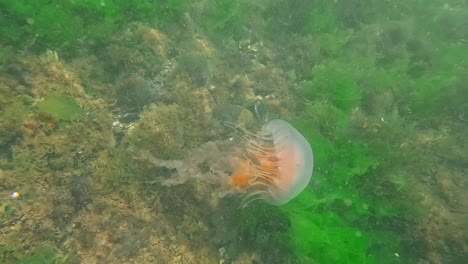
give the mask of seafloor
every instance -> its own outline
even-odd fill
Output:
[[[264,120],[279,118],[296,121],[302,129],[314,125],[329,142],[353,141],[356,137],[382,149],[386,157],[355,173],[365,177],[388,177],[388,181],[378,179],[374,185],[363,179],[362,197],[385,197],[389,203],[398,204],[398,216],[389,213],[383,220],[368,222],[376,225],[371,228],[391,230],[402,249],[387,258],[388,263],[461,263],[468,255],[467,138],[467,96],[466,77],[461,73],[468,65],[450,56],[458,65],[452,74],[438,75],[438,64],[447,63],[438,57],[441,47],[467,45],[468,33],[435,43],[431,37],[420,33],[416,15],[406,19],[366,21],[353,29],[325,31],[331,22],[311,21],[326,28],[318,31],[297,28],[301,23],[279,11],[277,16],[265,15],[276,10],[280,4],[250,4],[243,21],[227,20],[217,27],[206,27],[202,16],[207,0],[180,13],[177,21],[158,23],[132,21],[97,42],[85,38],[63,46],[36,47],[32,40],[17,48],[1,41],[0,94],[0,263],[319,263],[312,252],[299,251],[288,233],[293,224],[286,210],[262,203],[254,203],[240,209],[241,197],[212,177],[210,163],[225,162],[218,152],[204,151],[204,144],[214,142],[221,145],[236,134],[222,122],[240,124],[252,131],[258,130]],[[352,76],[359,80],[352,84],[364,91],[354,100],[355,94],[340,94],[339,87],[316,93],[302,90],[325,83],[331,86],[344,84],[336,81],[347,70],[354,72],[363,65],[374,70],[367,77],[364,70]],[[435,80],[429,79],[424,85],[445,85],[430,91],[442,101],[423,101],[433,97],[414,95],[425,91],[415,88],[411,98],[401,91],[426,75],[440,76]],[[161,164],[161,160],[186,160],[198,156],[201,162],[193,166],[196,173],[181,173],[173,180],[174,168]],[[314,73],[324,69],[321,65],[333,66],[328,78],[316,83]],[[374,77],[387,71],[406,72],[410,79]],[[350,60],[373,57],[375,62],[345,63],[340,57]],[[346,137],[341,136],[341,118],[346,119]],[[330,112],[339,108],[343,115],[331,116]],[[403,70],[397,63],[411,65]],[[341,211],[334,203],[330,210]],[[341,16],[342,22],[353,16]],[[320,188],[320,182],[313,182],[315,188]],[[340,143],[333,146],[339,153]],[[320,174],[321,163],[315,164]]]

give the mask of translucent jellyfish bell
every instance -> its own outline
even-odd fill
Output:
[[[283,205],[295,197],[304,190],[311,178],[313,170],[313,155],[311,146],[303,136],[293,127],[285,121],[276,119],[264,125],[259,133],[254,134],[242,128],[244,133],[242,137],[245,145],[245,150],[242,157],[234,157],[232,164],[234,172],[230,179],[230,184],[240,190],[246,192],[242,206],[245,206],[255,200],[263,200],[268,203],[275,205]]]

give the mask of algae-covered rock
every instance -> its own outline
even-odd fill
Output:
[[[23,131],[22,123],[27,118],[28,110],[26,106],[18,100],[14,100],[10,102],[3,106],[0,106],[0,146],[5,144],[16,137],[20,136]]]
[[[63,95],[52,95],[47,97],[42,101],[38,102],[37,105],[39,112],[46,114],[64,121],[78,121],[84,119],[84,113],[78,104],[74,100],[70,99]]]
[[[180,57],[179,62],[177,68],[176,74],[184,74],[189,76],[192,85],[194,85],[198,87],[202,86],[206,84],[210,78],[211,74],[209,67],[209,63],[208,59],[204,56],[200,54],[192,53],[188,53]]]
[[[142,113],[140,119],[128,132],[126,139],[129,143],[135,146],[139,149],[143,149],[148,151],[155,157],[165,159],[173,159],[181,157],[184,144],[183,130],[184,128],[184,114],[177,105],[163,105],[159,106],[153,105]]]

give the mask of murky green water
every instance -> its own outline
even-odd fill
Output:
[[[464,1],[399,1],[342,0],[286,1],[281,0],[241,1],[209,0],[124,1],[118,0],[48,1],[0,1],[0,263],[436,263],[463,263],[468,254],[467,218],[467,104],[468,4]],[[302,157],[286,135],[279,147],[276,132],[261,127],[274,119],[285,120],[301,133],[313,149],[313,159]],[[287,183],[313,162],[313,176],[297,197],[281,206],[270,205],[291,194]]]

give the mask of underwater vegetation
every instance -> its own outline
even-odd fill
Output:
[[[239,38],[239,36],[243,31],[242,27],[245,23],[247,12],[249,9],[249,5],[243,1],[215,0],[211,4],[202,15],[204,16],[203,23],[202,25],[206,28],[207,32],[217,34],[225,35],[236,38]]]
[[[0,118],[0,146],[8,143],[15,138],[20,136],[23,133],[22,124],[26,119],[29,111],[27,106],[21,101],[23,100],[13,99],[15,100],[2,102],[2,106],[0,106],[1,111]]]
[[[281,209],[290,217],[291,223],[290,237],[293,249],[303,259],[319,263],[392,263],[393,254],[398,251],[398,241],[393,233],[380,228],[378,223],[384,219],[390,219],[398,215],[398,209],[383,197],[375,197],[371,194],[364,192],[366,184],[378,165],[377,159],[371,157],[366,142],[329,141],[323,136],[311,125],[301,125],[301,121],[296,120],[297,127],[304,132],[307,139],[311,142],[318,142],[314,145],[317,170],[313,178],[311,186],[304,191],[295,201]]]
[[[0,6],[3,15],[0,19],[0,24],[5,25],[0,31],[0,35],[6,45],[20,45],[26,47],[58,49],[63,49],[71,47],[79,41],[98,42],[105,41],[107,37],[120,29],[122,25],[133,21],[144,20],[162,24],[169,21],[176,21],[183,13],[186,7],[186,2],[178,0],[156,1],[145,0],[134,3],[119,0],[107,1],[88,0],[82,1],[52,1],[44,0],[32,2],[22,0],[13,2],[9,1],[1,1]]]
[[[415,186],[415,182],[406,175],[415,169],[407,164],[418,162],[404,146],[406,141],[416,137],[413,122],[417,119],[421,125],[433,115],[447,115],[457,120],[449,106],[454,94],[461,96],[459,82],[464,78],[458,71],[463,61],[452,57],[454,65],[445,64],[448,55],[465,53],[463,45],[444,46],[436,58],[419,32],[404,22],[391,24],[380,33],[372,33],[373,25],[360,24],[360,30],[351,35],[346,33],[347,27],[339,12],[340,5],[323,4],[324,12],[326,19],[318,19],[312,24],[309,32],[319,39],[323,36],[324,52],[320,55],[314,55],[319,62],[311,69],[300,86],[300,92],[307,101],[300,117],[292,118],[291,122],[313,146],[316,169],[310,185],[300,196],[281,209],[289,216],[291,223],[290,236],[292,249],[306,263],[399,263],[402,259],[416,261],[414,252],[408,252],[399,237],[405,229],[401,220],[420,221],[423,213],[417,207],[420,198],[410,191]],[[456,103],[459,113],[466,112],[466,103]],[[363,10],[377,8],[372,4]],[[333,39],[337,36],[347,36],[340,39]],[[400,200],[412,201],[406,204]],[[335,31],[335,36],[329,34]]]
[[[68,121],[78,121],[84,118],[84,113],[78,104],[72,100],[71,100],[64,96],[58,95],[51,95],[44,99],[44,100],[37,103],[37,107],[39,112],[49,115],[54,118],[58,118],[59,120]]]

